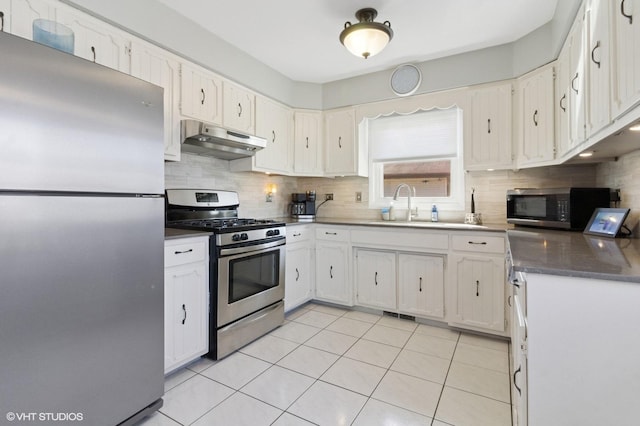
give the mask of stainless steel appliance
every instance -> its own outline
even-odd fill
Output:
[[[268,220],[244,219],[238,217],[239,198],[236,192],[215,190],[185,189],[168,189],[166,193],[167,207],[167,226],[188,229],[207,230],[213,232],[210,242],[210,348],[208,356],[214,359],[220,359],[282,324],[284,320],[284,292],[286,228],[284,223]]]
[[[316,199],[316,195],[315,191],[308,191],[305,193],[292,193],[292,202],[290,206],[290,216],[300,220],[311,220],[315,219],[316,211],[316,207],[315,203]]]
[[[507,222],[512,224],[536,227],[555,228],[582,231],[588,222],[594,210],[599,207],[610,207],[610,188],[577,188],[532,189],[532,188],[507,190]]]
[[[182,120],[181,125],[182,151],[229,160],[253,156],[257,151],[266,147],[266,139],[259,137],[242,133],[206,123],[194,120]]]
[[[0,274],[0,413],[3,423],[8,415],[37,422],[73,422],[95,425],[131,424],[161,406],[164,389],[163,358],[163,251],[164,229],[163,204],[163,91],[158,87],[60,51],[0,32],[0,83]]]

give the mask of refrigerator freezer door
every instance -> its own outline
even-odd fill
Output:
[[[4,421],[5,413],[81,413],[84,420],[78,423],[96,425],[115,425],[162,397],[164,384],[163,365],[163,198],[36,196],[0,194],[0,412]]]
[[[0,178],[0,190],[66,191],[161,194],[164,190],[163,131],[163,93],[161,88],[107,68],[39,44],[0,32],[0,56],[9,59],[0,61]]]

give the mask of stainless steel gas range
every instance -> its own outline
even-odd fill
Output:
[[[210,241],[210,350],[207,356],[214,359],[220,359],[282,324],[284,320],[284,288],[286,231],[285,224],[277,221],[238,218],[239,199],[236,192],[215,190],[187,189],[167,189],[166,194],[166,226],[176,228],[213,231]]]

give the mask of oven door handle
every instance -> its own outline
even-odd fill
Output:
[[[220,256],[227,256],[237,254],[243,254],[272,248],[287,244],[285,238],[274,241],[253,245],[231,248],[220,248]]]

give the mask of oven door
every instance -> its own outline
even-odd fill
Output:
[[[265,243],[241,247],[219,249],[218,268],[218,297],[217,326],[221,327],[284,299],[285,249],[286,239],[282,239]]]

